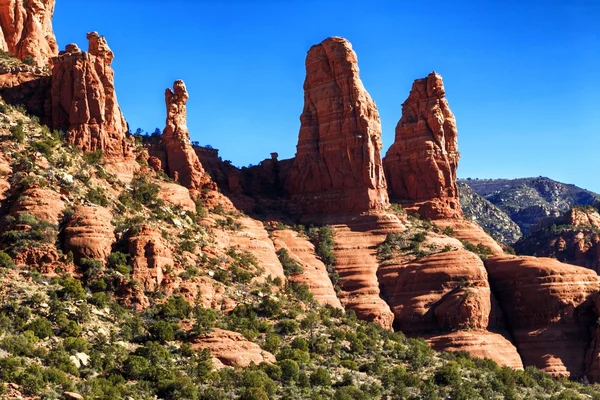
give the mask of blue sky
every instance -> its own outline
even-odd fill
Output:
[[[114,66],[119,103],[133,131],[139,127],[150,132],[165,125],[164,90],[177,79],[185,80],[191,97],[188,106],[188,124],[193,140],[219,148],[221,156],[239,166],[257,163],[276,150],[282,159],[294,156],[303,102],[304,59],[309,48],[329,36],[344,36],[352,42],[359,59],[362,80],[378,106],[383,126],[384,153],[394,140],[394,130],[414,79],[424,77],[434,69],[444,77],[448,100],[458,122],[461,159],[458,177],[509,178],[542,175],[600,192],[600,24],[600,0],[359,1],[265,0],[198,1],[186,0],[105,0],[98,2],[75,0],[57,0],[54,27],[60,48],[73,41],[86,48],[85,32],[95,30],[105,36],[116,55]]]

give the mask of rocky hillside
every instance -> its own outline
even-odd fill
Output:
[[[491,236],[500,242],[506,245],[511,245],[517,241],[522,235],[520,227],[503,211],[488,200],[482,196],[474,192],[469,185],[463,182],[459,182],[458,186],[460,197],[460,205],[466,217],[479,225],[489,232]]]
[[[542,220],[538,226],[534,227],[531,233],[515,243],[515,250],[522,254],[555,258],[562,261],[592,269],[599,273],[600,269],[600,214],[597,209],[591,206],[584,207],[580,206],[571,209],[561,217]]]
[[[476,193],[480,195],[504,212],[520,227],[523,234],[529,233],[532,227],[542,219],[548,217],[557,217],[568,210],[573,206],[580,205],[584,206],[593,204],[599,199],[599,195],[573,185],[561,183],[544,177],[536,178],[504,179],[493,179],[489,180],[479,179],[468,179],[460,182],[466,184]]]
[[[335,399],[600,399],[600,386],[587,383],[600,381],[600,277],[593,270],[545,258],[511,256],[473,220],[463,218],[457,188],[458,133],[439,73],[416,80],[403,105],[394,143],[382,160],[380,115],[360,79],[357,56],[348,40],[334,36],[312,47],[307,54],[304,102],[296,158],[279,161],[276,154],[252,168],[238,169],[220,159],[216,150],[198,147],[190,143],[186,107],[190,94],[181,79],[165,91],[165,130],[152,136],[131,135],[117,101],[112,63],[115,56],[102,35],[89,32],[87,52],[72,43],[56,55],[49,44],[47,13],[55,6],[51,0],[37,0],[0,7],[0,25],[7,38],[11,19],[2,14],[24,9],[24,21],[41,21],[36,28],[22,31],[27,43],[40,43],[26,55],[10,49],[5,58],[16,68],[4,68],[0,74],[0,304],[0,396],[11,399]],[[40,59],[40,66],[29,65],[31,53]]]

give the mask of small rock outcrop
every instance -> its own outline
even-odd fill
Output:
[[[140,283],[146,291],[152,291],[161,286],[167,268],[175,266],[172,253],[170,249],[163,239],[160,231],[151,227],[143,225],[136,234],[129,238],[129,253],[131,258],[133,269],[132,277]]]
[[[7,51],[22,60],[30,56],[37,65],[47,65],[50,58],[58,54],[58,48],[52,26],[52,19],[55,7],[55,0],[0,0],[0,49]]]
[[[88,52],[81,51],[75,44],[67,45],[66,49],[53,59],[50,110],[46,110],[50,120],[52,128],[65,130],[70,143],[87,152],[99,150],[111,157],[130,156],[131,149],[127,135],[127,125],[117,102],[114,83],[114,72],[111,67],[114,55],[104,38],[93,31],[87,35],[89,42]]]
[[[197,193],[207,186],[213,187],[210,177],[205,171],[191,143],[189,133],[187,126],[187,111],[186,106],[189,96],[185,84],[181,79],[174,83],[173,89],[167,89],[165,93],[165,98],[167,110],[166,126],[162,134],[162,141],[166,149],[166,157],[167,165],[162,165],[167,171],[170,177],[179,182],[186,187],[193,193]]]
[[[356,54],[347,40],[333,36],[310,48],[306,60],[306,79],[304,85],[304,104],[296,156],[290,171],[288,189],[300,212],[306,214],[316,214],[342,212],[360,212],[372,209],[384,209],[388,204],[387,187],[380,154],[382,148],[380,119],[375,104],[365,89],[360,79]]]
[[[396,128],[395,141],[388,151],[384,160],[385,169],[391,199],[402,203],[408,211],[417,212],[424,218],[438,219],[460,217],[462,213],[459,202],[459,196],[456,181],[456,174],[459,158],[456,122],[445,97],[445,90],[441,76],[433,72],[425,78],[416,80],[408,98],[402,106],[402,116]]]
[[[99,260],[106,260],[112,251],[112,246],[115,241],[114,228],[111,223],[112,219],[112,213],[107,209],[103,207],[77,206],[68,221],[64,231],[65,239],[65,254],[72,250],[75,260],[82,258],[91,258]]]
[[[235,332],[215,328],[205,336],[197,338],[192,344],[193,349],[208,349],[211,353],[216,362],[214,364],[216,368],[229,367],[247,367],[253,364],[259,365],[263,362],[271,363],[275,363],[275,357],[270,353],[261,349],[259,345],[249,341],[240,334]]]
[[[63,211],[65,208],[65,204],[59,193],[46,187],[33,186],[24,190],[13,204],[11,208],[10,214],[14,215],[22,213],[28,213],[32,215],[39,221],[45,221],[57,226],[61,220]]]

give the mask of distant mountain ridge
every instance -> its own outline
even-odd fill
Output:
[[[471,179],[459,180],[461,195],[461,204],[466,215],[475,220],[487,229],[502,242],[510,245],[510,240],[516,237],[515,231],[510,229],[503,216],[496,211],[490,214],[487,207],[484,215],[482,206],[472,207],[472,195],[466,186],[473,192],[482,198],[478,200],[481,204],[481,199],[489,201],[518,225],[523,235],[527,235],[542,218],[559,216],[574,206],[584,206],[591,205],[600,200],[600,195],[591,191],[573,185],[556,181],[546,177],[532,177],[530,178],[506,179]]]

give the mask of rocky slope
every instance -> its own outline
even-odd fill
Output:
[[[485,180],[481,179],[468,179],[461,182],[466,184],[476,193],[482,196],[508,215],[521,229],[525,236],[541,219],[548,217],[557,217],[573,206],[580,205],[584,206],[594,204],[598,199],[599,195],[576,186],[562,183],[543,177],[536,178],[506,179]]]
[[[469,185],[463,182],[458,183],[460,205],[466,218],[481,226],[487,231],[497,240],[506,245],[512,245],[522,236],[521,229],[506,213],[482,196],[474,192]]]
[[[597,387],[552,379],[532,365],[559,377],[598,379],[597,308],[600,279],[594,271],[548,259],[506,256],[501,246],[474,223],[461,217],[455,175],[458,161],[457,132],[439,74],[417,80],[403,109],[386,179],[381,160],[380,126],[376,108],[359,79],[356,55],[345,38],[329,38],[309,51],[306,64],[305,99],[296,158],[279,161],[275,153],[256,168],[238,169],[219,159],[211,149],[193,148],[186,124],[187,89],[181,80],[166,92],[167,126],[162,135],[135,141],[126,131],[114,91],[111,51],[102,37],[90,33],[88,53],[72,45],[54,59],[52,76],[37,77],[27,68],[6,71],[5,85],[26,100],[35,88],[46,88],[24,103],[50,102],[50,110],[32,118],[22,109],[0,102],[0,189],[0,395],[53,398],[269,399],[322,398],[326,399],[463,398],[575,398],[583,394],[600,398]],[[388,204],[387,180],[401,183],[408,193],[389,190],[407,209]],[[291,226],[307,220],[320,226]],[[434,352],[428,344],[439,350],[460,351],[456,354]],[[50,128],[65,127],[64,136]]]
[[[542,221],[533,229],[531,233],[514,244],[515,250],[520,254],[555,258],[561,261],[589,268],[597,272],[600,272],[600,214],[596,208],[589,206],[587,207],[576,207],[570,210],[562,216],[557,218],[548,218]]]

